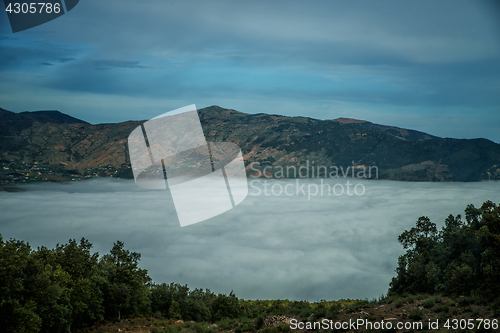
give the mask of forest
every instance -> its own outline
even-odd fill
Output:
[[[226,294],[216,294],[208,289],[190,289],[185,285],[170,283],[155,284],[146,270],[139,267],[140,254],[126,249],[123,242],[117,241],[109,253],[102,256],[92,252],[92,245],[87,239],[73,240],[52,249],[42,247],[35,250],[26,242],[13,239],[5,241],[0,234],[0,332],[69,332],[92,326],[103,321],[122,321],[128,318],[160,318],[172,321],[179,320],[200,323],[217,323],[221,329],[230,320],[238,320],[231,328],[237,333],[260,330],[266,317],[273,315],[285,315],[305,320],[314,320],[322,318],[336,319],[340,313],[352,313],[370,304],[369,300],[349,300],[310,302],[303,301],[273,300],[264,301],[239,299],[233,292]],[[390,283],[388,293],[372,303],[390,303],[398,298],[402,305],[414,295],[426,294],[440,296],[473,298],[490,305],[498,316],[500,305],[500,207],[488,200],[479,209],[470,204],[465,210],[465,217],[448,215],[441,230],[427,217],[420,217],[413,228],[405,231],[397,238],[407,252],[399,258],[395,276]],[[290,328],[282,325],[280,330],[285,331]],[[210,329],[205,328],[198,331],[208,333]]]

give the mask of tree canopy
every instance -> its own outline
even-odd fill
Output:
[[[66,244],[57,246],[53,249],[42,247],[33,251],[28,243],[16,240],[4,241],[0,234],[0,331],[25,333],[48,332],[69,332],[74,328],[87,327],[100,320],[107,319],[117,319],[157,315],[167,318],[202,321],[214,321],[223,318],[236,318],[240,313],[239,299],[232,292],[228,295],[221,294],[217,295],[208,290],[193,289],[177,284],[153,284],[146,270],[138,267],[141,254],[124,249],[124,242],[117,241],[109,253],[101,257],[96,253],[91,252],[92,244],[83,238],[78,242],[72,239]]]
[[[463,295],[478,294],[492,299],[500,297],[500,207],[488,200],[479,209],[469,204],[465,210],[465,222],[460,215],[456,216],[449,215],[444,222],[442,230],[438,232],[436,225],[425,216],[418,219],[416,226],[402,233],[398,239],[407,252],[399,257],[396,277],[391,282],[389,292],[399,294],[408,293],[412,294],[441,292],[452,295]]]

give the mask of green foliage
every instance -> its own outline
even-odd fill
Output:
[[[422,306],[425,308],[430,308],[434,307],[435,303],[434,299],[428,299],[426,300],[422,303]]]
[[[259,330],[263,325],[264,323],[264,318],[261,316],[260,316],[256,319],[255,324],[255,329]]]
[[[229,295],[220,294],[213,300],[212,309],[212,321],[217,321],[225,317],[230,318],[236,318],[239,316],[240,310],[238,299],[232,291]]]
[[[0,327],[10,332],[67,332],[74,328],[86,327],[101,319],[115,317],[115,309],[122,307],[134,315],[148,310],[149,292],[145,284],[149,279],[146,271],[137,268],[138,255],[123,249],[123,243],[117,242],[110,254],[99,259],[99,255],[91,252],[92,245],[84,238],[79,242],[72,240],[63,245],[57,245],[55,249],[40,248],[35,251],[25,242],[13,240],[4,242],[0,235]],[[126,303],[127,307],[121,305]]]
[[[150,332],[153,333],[179,333],[181,330],[179,326],[166,326],[168,327],[160,328],[152,328]]]
[[[500,316],[500,298],[498,298],[492,303],[491,308],[492,308],[494,312],[494,316],[496,317]]]
[[[200,289],[190,290],[186,285],[173,284],[153,284],[150,286],[151,308],[153,312],[160,312],[165,318],[175,319],[192,320],[198,322],[208,322],[212,320],[212,305],[217,296],[208,289],[204,291]]]
[[[106,282],[103,286],[104,301],[106,305],[106,316],[121,318],[121,316],[139,316],[148,314],[150,312],[149,305],[150,307],[149,291],[146,284],[151,281],[146,270],[138,268],[138,263],[141,254],[125,250],[123,242],[117,241],[114,245],[109,254],[105,255],[99,263],[100,270]]]
[[[282,324],[277,327],[271,327],[265,328],[260,331],[262,333],[277,333],[286,332],[290,332],[291,330],[290,326],[285,324]]]
[[[20,241],[15,241],[4,242],[0,235],[0,325],[5,331],[16,332],[39,332],[41,327],[42,322],[40,317],[36,310],[36,301],[30,299],[26,292],[27,285],[24,282],[24,278],[29,266],[33,266],[32,261],[29,264],[31,251],[30,245]]]
[[[183,324],[199,333],[214,333],[212,327],[205,323],[217,322],[218,330],[229,330],[240,333],[258,330],[269,333],[286,332],[291,328],[287,325],[264,328],[264,318],[273,315],[287,315],[311,321],[337,318],[340,309],[346,313],[353,313],[370,306],[370,302],[357,300],[321,301],[316,303],[284,300],[239,300],[233,292],[217,295],[209,290],[193,289],[177,284],[153,284],[145,269],[139,268],[140,254],[125,249],[121,241],[116,242],[110,252],[102,257],[91,251],[93,245],[83,238],[80,242],[72,240],[53,249],[41,248],[34,250],[25,242],[13,240],[4,241],[0,234],[0,326],[3,331],[27,333],[64,332],[89,326],[100,320],[118,320],[129,317],[153,316],[172,320],[194,321],[198,324]],[[434,306],[443,302],[441,298],[426,299],[427,295],[437,291],[456,296],[455,301],[466,311],[473,312],[471,305],[498,299],[491,307],[497,316],[500,311],[500,207],[488,201],[479,209],[469,205],[465,211],[465,223],[461,217],[449,215],[441,231],[426,217],[419,218],[415,226],[398,237],[407,252],[398,259],[397,275],[391,282],[389,293],[383,301],[399,307],[425,298],[421,305],[443,316],[450,311],[456,317],[460,312],[454,304]],[[153,327],[152,331],[176,333],[183,330],[180,325],[171,325],[162,329]],[[417,309],[408,315],[412,320],[421,320],[423,312]]]
[[[393,294],[440,293],[468,296],[473,294],[492,299],[500,296],[500,207],[487,200],[479,210],[470,204],[465,210],[465,222],[460,215],[455,217],[450,215],[446,219],[442,230],[438,232],[435,224],[426,217],[420,217],[415,226],[408,231],[404,231],[398,239],[407,252],[398,259],[397,275],[391,282],[389,292]]]
[[[401,298],[397,298],[399,299],[395,302],[395,306],[396,308],[400,308],[402,307],[404,303],[402,299]]]
[[[406,302],[408,302],[410,304],[415,302],[416,297],[415,295],[411,295],[407,294],[405,298]]]
[[[227,318],[226,318],[216,323],[220,330],[231,330],[235,328],[238,324],[236,320]]]
[[[472,304],[473,304],[473,302],[471,298],[467,297],[462,297],[458,300],[458,304],[463,307],[468,306]]]
[[[416,308],[408,315],[409,319],[416,320],[422,320],[424,314],[423,311],[418,308]]]
[[[433,311],[437,313],[448,313],[449,311],[449,307],[445,305],[443,306],[439,306],[434,308]]]
[[[237,332],[242,333],[240,332],[245,332],[254,331],[255,327],[255,326],[252,321],[248,320],[242,320],[242,323],[235,329],[235,333]]]

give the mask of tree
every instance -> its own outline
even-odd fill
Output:
[[[418,219],[416,223],[416,227],[411,228],[409,231],[405,231],[398,237],[398,241],[402,244],[404,249],[413,248],[424,245],[423,243],[434,240],[435,236],[437,235],[437,231],[436,224],[430,221],[429,217],[423,216]]]
[[[148,284],[151,280],[146,270],[138,268],[138,262],[141,256],[139,253],[129,251],[124,249],[124,243],[118,240],[114,245],[109,254],[103,256],[99,264],[101,272],[104,278],[101,289],[104,293],[105,314],[110,317],[116,317],[120,319],[122,315],[129,316],[139,316],[148,314],[150,311],[150,302]]]
[[[99,255],[91,252],[92,244],[83,238],[78,242],[71,240],[67,244],[57,245],[55,249],[41,248],[34,252],[26,242],[12,240],[4,242],[0,234],[0,330],[10,332],[68,332],[75,328],[81,328],[92,325],[96,321],[104,318],[106,311],[112,317],[120,316],[120,310],[126,315],[149,315],[149,278],[146,270],[138,268],[139,254],[124,249],[122,242],[117,242],[110,253],[99,260]]]
[[[99,253],[91,254],[92,244],[83,237],[78,244],[75,239],[69,240],[68,244],[62,245],[58,244],[56,248],[53,252],[53,262],[69,274],[68,288],[71,307],[70,322],[71,327],[81,328],[91,324],[103,318],[104,313],[102,293],[99,287],[98,263]]]
[[[235,295],[233,291],[229,295],[219,294],[215,299],[212,305],[212,322],[218,321],[224,318],[235,318],[239,316],[240,310],[238,299]]]
[[[39,332],[43,321],[37,313],[36,302],[30,299],[25,286],[26,269],[31,252],[31,247],[27,243],[20,241],[12,240],[5,242],[0,234],[0,326],[7,332],[19,332],[24,333]]]

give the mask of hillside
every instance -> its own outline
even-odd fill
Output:
[[[293,165],[305,165],[307,160],[314,161],[316,166],[353,166],[377,166],[379,170],[379,178],[386,179],[420,181],[475,181],[483,179],[500,179],[500,145],[485,139],[462,140],[456,139],[432,139],[420,141],[403,140],[383,131],[355,126],[331,120],[319,120],[303,117],[291,117],[263,114],[250,115],[213,106],[199,111],[205,133],[208,139],[214,141],[227,141],[235,143],[242,147],[246,163],[258,162],[262,165],[280,166]]]
[[[359,121],[319,120],[303,117],[292,117],[264,114],[247,114],[233,110],[213,106],[198,110],[207,141],[226,141],[238,144],[242,149],[248,172],[267,166],[300,166],[314,163],[315,166],[360,167],[377,166],[380,179],[416,181],[476,181],[488,179],[500,179],[500,145],[485,139],[442,139],[419,132]],[[144,121],[130,121],[121,123],[93,125],[56,111],[15,113],[0,109],[0,161],[2,168],[0,175],[0,184],[38,180],[49,180],[56,181],[101,176],[131,177],[130,164],[127,148],[127,138],[131,131]]]

